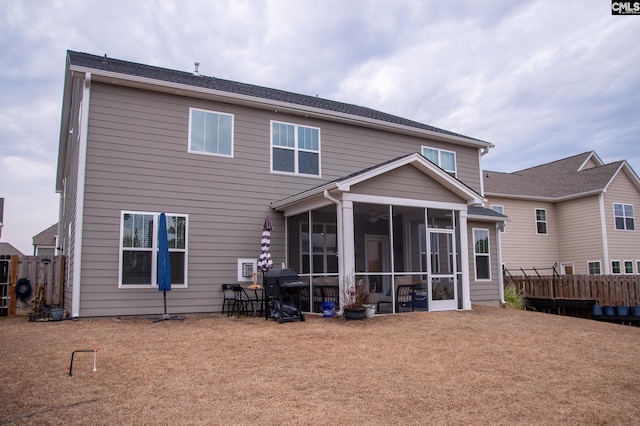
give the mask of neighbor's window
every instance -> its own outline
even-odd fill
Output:
[[[633,261],[624,261],[624,273],[627,274],[633,274]]]
[[[600,275],[601,273],[601,266],[600,261],[596,261],[592,262],[588,262],[588,271],[589,275]]]
[[[491,209],[496,212],[504,215],[504,206],[502,205],[491,205]],[[506,224],[506,222],[504,225],[500,227],[500,232],[505,232]]]
[[[431,161],[439,166],[447,172],[454,177],[456,177],[456,153],[452,151],[443,150],[424,146],[422,148],[422,155]]]
[[[157,262],[158,232],[157,228],[159,213],[123,212],[121,218],[120,259],[120,278],[119,283],[120,287],[144,287],[157,285]],[[171,269],[172,285],[186,285],[187,249],[187,216],[179,215],[166,215],[169,252]]]
[[[635,228],[634,221],[633,206],[628,204],[621,204],[613,203],[614,211],[615,229],[622,230],[634,230]]]
[[[621,262],[616,260],[612,261],[611,260],[611,264],[612,274],[621,274]]]
[[[489,235],[488,229],[479,229],[473,228],[474,247],[475,267],[476,280],[491,280],[490,267]]]
[[[295,174],[320,176],[320,129],[312,127],[280,122],[271,121],[272,171],[291,173]]]
[[[234,116],[230,114],[204,110],[194,108],[190,108],[189,131],[189,153],[199,153],[231,157],[233,156],[233,126]]]
[[[536,222],[536,228],[537,234],[547,234],[547,220],[546,209],[537,209],[535,210]]]

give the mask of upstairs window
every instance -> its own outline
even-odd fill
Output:
[[[536,223],[536,230],[537,234],[547,234],[547,219],[546,210],[544,209],[536,209],[535,211]]]
[[[443,169],[452,176],[456,178],[456,153],[452,151],[448,151],[424,146],[422,148],[422,155]]]
[[[320,176],[320,129],[312,127],[280,122],[271,121],[272,171],[304,175]]]
[[[189,131],[189,152],[222,156],[229,157],[233,157],[233,127],[234,115],[204,110],[194,108],[190,108]]]
[[[623,204],[613,203],[614,211],[615,229],[620,230],[634,230],[635,228],[634,221],[633,206],[628,204]]]

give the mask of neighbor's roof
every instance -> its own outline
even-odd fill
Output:
[[[42,246],[51,246],[55,245],[56,240],[56,236],[58,232],[58,224],[56,223],[33,237],[33,245]]]
[[[364,107],[296,93],[232,81],[218,78],[199,75],[193,73],[174,70],[136,63],[107,57],[72,51],[68,51],[68,56],[70,69],[81,72],[102,71],[114,76],[124,75],[154,80],[160,82],[189,86],[196,88],[230,93],[247,97],[292,105],[319,110],[330,111],[356,117],[403,126],[457,138],[477,146],[493,147],[493,144],[432,126]]]
[[[21,252],[9,243],[4,242],[0,242],[0,255],[14,255],[23,256],[23,253]]]
[[[635,173],[624,160],[607,164],[603,164],[595,152],[591,151],[512,173],[488,171],[483,171],[484,192],[488,195],[499,195],[520,198],[530,198],[554,200],[560,200],[598,193],[604,191],[619,171],[624,170],[640,191],[640,181]]]

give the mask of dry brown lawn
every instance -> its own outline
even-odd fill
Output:
[[[474,306],[474,311],[406,314],[355,322],[307,315],[307,321],[279,324],[259,318],[229,318],[216,314],[187,316],[184,322],[153,322],[148,318],[124,318],[50,322],[29,322],[23,317],[0,319],[0,425],[217,425],[246,424],[288,425],[415,424],[565,424],[636,425],[640,423],[640,328],[545,314]],[[93,372],[93,353],[76,353],[71,377],[67,371],[72,351],[97,348],[97,371]]]

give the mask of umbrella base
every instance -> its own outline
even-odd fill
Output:
[[[184,321],[184,318],[181,318],[177,316],[173,316],[168,314],[163,314],[161,318],[154,319],[153,321],[154,323],[157,322],[168,320]]]

